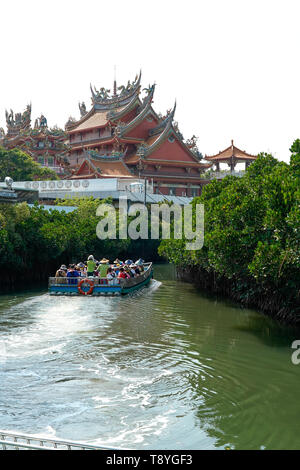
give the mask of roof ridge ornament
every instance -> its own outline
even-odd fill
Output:
[[[119,107],[127,104],[136,93],[137,95],[140,91],[141,71],[140,70],[140,74],[136,76],[133,82],[128,81],[126,86],[122,85],[115,89],[121,92],[117,94],[110,95],[110,90],[106,89],[103,87],[98,90],[90,84],[90,87],[92,95],[92,104],[98,109],[109,109],[113,107]]]

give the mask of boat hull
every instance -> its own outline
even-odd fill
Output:
[[[81,278],[76,279],[69,278],[67,282],[74,282],[74,284],[68,283],[67,284],[65,278],[49,278],[49,295],[66,295],[75,296],[79,295],[86,296],[119,296],[128,294],[148,285],[153,276],[153,272],[152,263],[150,263],[145,266],[145,271],[136,278],[124,279],[118,279],[114,281],[114,285],[110,285],[106,279],[102,279],[90,277],[88,279],[93,282],[92,292],[84,291],[80,292],[79,287],[76,282],[80,282]]]

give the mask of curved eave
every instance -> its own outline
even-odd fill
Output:
[[[126,95],[123,98],[119,95],[114,96],[114,95],[106,100],[104,99],[98,98],[93,90],[91,84],[90,87],[92,94],[92,102],[94,106],[99,106],[103,108],[104,109],[108,110],[113,106],[117,104],[119,105],[117,107],[127,106],[125,105],[128,104],[128,100],[131,101],[131,97],[138,96],[140,87],[141,77],[141,71],[140,69],[140,73],[136,83],[133,90],[132,90]]]
[[[90,111],[86,114],[79,120],[70,125],[65,125],[66,133],[72,133],[72,132],[76,126],[77,127],[83,123],[95,113],[95,111],[93,107],[92,107]]]
[[[113,122],[120,120],[123,117],[136,107],[141,105],[141,103],[140,99],[138,95],[135,95],[131,101],[130,101],[121,111],[114,113],[113,109],[112,112],[111,110],[112,116],[109,116],[108,114],[108,121]]]
[[[258,158],[257,156],[247,155],[242,155],[238,156],[234,155],[228,156],[217,155],[213,156],[205,156],[205,158],[206,160],[214,162],[215,161],[230,161],[233,159],[237,161],[240,160],[240,161],[247,160],[251,160],[253,161],[257,159]]]
[[[209,156],[205,155],[205,159],[209,160],[210,161],[223,159],[224,160],[229,160],[233,158],[238,159],[250,159],[254,160],[258,158],[257,155],[252,155],[245,152],[233,145],[229,146],[229,147],[222,151],[217,154]],[[231,154],[229,155],[225,153],[231,152]],[[236,151],[238,155],[235,154]]]
[[[155,89],[155,85],[153,85],[150,93],[148,97],[147,96],[142,106],[142,108],[139,114],[123,128],[122,135],[123,136],[124,136],[142,122],[143,120],[151,110],[152,106],[152,102],[154,94]]]
[[[144,140],[139,138],[118,138],[114,136],[113,137],[109,137],[105,138],[102,140],[97,140],[96,142],[92,143],[91,142],[87,143],[81,142],[83,143],[78,143],[78,145],[75,144],[77,143],[71,144],[70,151],[83,149],[87,148],[98,147],[102,145],[118,143],[124,143],[124,144],[128,143],[139,144],[144,142]]]
[[[144,162],[148,164],[149,164],[165,166],[171,166],[178,167],[179,164],[191,168],[209,168],[213,165],[209,163],[193,162],[191,162],[175,160],[165,160],[161,159],[147,158],[148,159]],[[131,165],[137,164],[139,162],[139,158],[136,154],[135,157],[136,158],[132,158],[127,161],[125,158],[126,164]]]
[[[200,163],[198,159],[191,150],[190,150],[177,133],[172,124],[172,120],[170,119],[165,129],[155,142],[149,147],[147,148],[146,153],[145,155],[148,156],[160,147],[163,143],[169,136],[170,134],[174,134],[174,135],[178,142],[183,148],[195,161],[195,162]]]
[[[145,156],[149,156],[152,153],[159,148],[166,139],[171,131],[173,130],[172,123],[172,119],[169,119],[164,130],[163,131],[154,142],[150,146],[146,148],[145,155]]]

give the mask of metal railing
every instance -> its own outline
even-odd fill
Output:
[[[65,440],[53,438],[49,438],[44,436],[35,436],[28,434],[14,433],[6,431],[0,430],[0,450],[73,450],[117,450],[114,448],[94,445],[82,442],[78,442],[70,440]]]
[[[78,277],[49,277],[49,287],[58,285],[61,286],[76,286],[82,280],[92,280],[94,284],[94,286],[116,286],[120,285],[120,280],[119,278],[115,278],[110,280],[106,278],[101,278],[97,276],[80,276]]]

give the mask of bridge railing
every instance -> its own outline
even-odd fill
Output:
[[[116,450],[116,448],[100,446],[90,444],[82,442],[78,442],[70,440],[55,439],[42,436],[35,436],[27,434],[14,433],[0,430],[0,450],[73,450]]]

